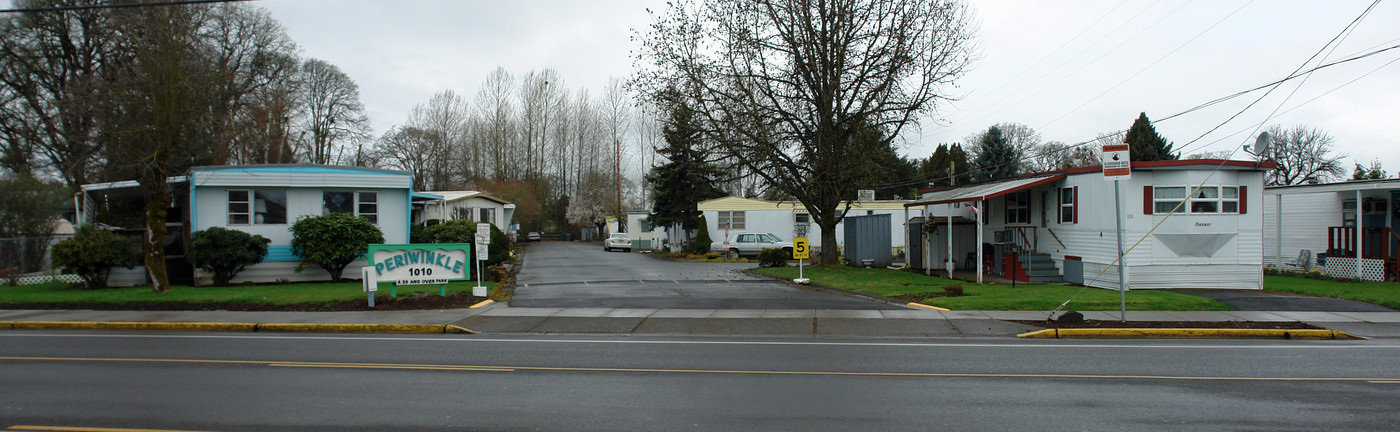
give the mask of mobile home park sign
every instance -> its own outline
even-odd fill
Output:
[[[469,279],[472,267],[470,259],[471,245],[458,243],[451,244],[408,244],[390,245],[380,244],[370,245],[369,252],[370,263],[377,279],[381,281],[391,281],[398,285],[444,284],[450,281]]]

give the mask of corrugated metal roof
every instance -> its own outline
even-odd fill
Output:
[[[925,193],[922,199],[907,204],[908,206],[978,201],[993,198],[1066,178],[1065,173],[1053,173],[1044,175],[1016,178]]]

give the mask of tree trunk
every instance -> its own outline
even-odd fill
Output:
[[[834,216],[833,217],[818,221],[821,235],[821,244],[820,265],[833,265],[840,264],[840,253],[836,239]]]
[[[165,221],[170,201],[169,187],[164,178],[158,179],[147,179],[143,188],[147,190],[146,232],[144,246],[146,250],[145,263],[153,292],[161,293],[168,292],[170,288],[164,253],[164,240],[167,234]]]

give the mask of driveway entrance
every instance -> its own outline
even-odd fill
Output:
[[[657,259],[639,253],[605,252],[599,243],[565,242],[542,242],[527,246],[521,258],[523,268],[517,277],[515,292],[510,305],[514,307],[688,309],[828,309],[861,310],[900,309],[905,307],[874,300],[821,291],[743,273],[738,270],[757,267],[755,263],[739,264],[676,262]]]

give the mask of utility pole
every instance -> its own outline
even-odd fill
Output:
[[[616,199],[617,205],[616,209],[618,220],[622,222],[623,212],[621,200],[620,178],[620,140],[614,139],[615,149],[615,173],[616,195]],[[621,229],[621,222],[619,224],[619,229]]]

